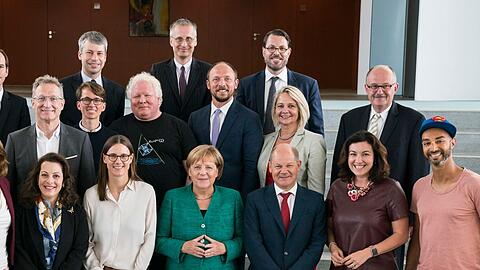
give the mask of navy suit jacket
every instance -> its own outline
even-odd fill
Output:
[[[18,96],[8,92],[4,88],[0,109],[0,140],[4,146],[6,145],[7,137],[10,133],[23,128],[31,125],[31,121],[28,106],[25,98]]]
[[[100,119],[103,125],[108,126],[115,120],[123,116],[125,108],[125,89],[118,84],[102,76],[102,81],[106,96],[106,110],[101,114]],[[64,78],[60,81],[63,85],[63,90],[65,101],[64,109],[62,111],[60,117],[61,122],[68,125],[73,126],[77,125],[81,119],[81,113],[77,108],[76,104],[77,100],[76,93],[77,89],[83,82],[80,72]]]
[[[388,160],[390,167],[390,177],[398,181],[402,187],[410,205],[411,199],[411,194],[414,183],[420,178],[429,173],[429,166],[428,162],[423,155],[419,128],[425,118],[421,113],[397,103],[393,102],[385,123],[380,139],[383,145],[387,148],[388,154]],[[371,105],[367,105],[350,110],[342,115],[337,135],[332,163],[331,179],[331,183],[337,179],[339,170],[337,163],[339,159],[341,149],[346,139],[354,133],[360,130],[368,130],[368,125],[371,109]]]
[[[250,261],[250,269],[266,270],[271,269],[299,270],[314,269],[320,259],[326,239],[326,219],[323,195],[300,186],[298,187],[291,220],[287,234],[285,231],[278,201],[273,184],[248,194],[244,217],[244,245]]]
[[[172,59],[159,63],[153,64],[151,68],[151,74],[159,80],[161,84],[163,95],[163,100],[161,106],[161,111],[171,114],[187,122],[191,113],[209,104],[211,100],[211,95],[206,86],[206,80],[207,74],[212,65],[210,64],[196,59],[192,59],[191,69],[189,75],[188,82],[184,100],[180,97],[175,63],[173,59]]]
[[[288,84],[297,87],[304,95],[308,103],[310,112],[310,117],[305,127],[308,130],[323,135],[324,133],[323,115],[319,87],[317,81],[314,79],[305,75],[289,70],[288,71]],[[241,79],[236,99],[242,104],[259,114],[261,120],[264,121],[265,77],[265,71],[263,70],[255,74],[250,75]]]
[[[222,155],[225,163],[222,176],[215,184],[234,189],[240,192],[244,200],[247,194],[260,186],[257,168],[257,161],[263,145],[262,126],[258,115],[244,106],[234,100],[230,107],[222,125],[216,147]],[[210,135],[210,119],[211,105],[208,105],[203,108],[191,114],[189,121],[189,126],[193,132],[199,144],[211,144]]]

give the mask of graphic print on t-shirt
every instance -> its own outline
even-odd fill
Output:
[[[157,165],[161,163],[164,164],[166,163],[164,161],[159,154],[154,148],[151,143],[163,143],[165,139],[160,139],[150,140],[147,138],[142,134],[140,134],[138,145],[137,154],[136,153],[137,163],[139,165]]]

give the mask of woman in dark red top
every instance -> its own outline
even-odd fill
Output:
[[[327,196],[328,216],[328,244],[331,254],[332,261],[330,269],[397,269],[393,253],[394,249],[404,244],[408,238],[408,208],[405,196],[398,182],[388,177],[389,173],[389,168],[386,149],[374,135],[366,131],[359,131],[347,139],[341,151],[339,162],[340,171],[338,180],[333,183]]]
[[[0,270],[7,269],[13,265],[15,230],[14,217],[14,212],[12,199],[10,193],[10,189],[9,182],[5,176],[7,175],[8,167],[6,153],[3,146],[0,141],[0,231],[0,258]],[[6,238],[2,237],[6,234]],[[8,255],[9,256],[3,256],[3,254]]]

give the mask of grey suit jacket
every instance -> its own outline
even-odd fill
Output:
[[[299,171],[297,177],[298,184],[311,190],[324,194],[325,188],[326,147],[326,145],[323,136],[301,128],[302,129],[298,129],[291,142],[291,145],[295,147],[299,152],[299,156],[302,163]],[[259,174],[261,187],[265,186],[265,181],[267,169],[268,161],[279,132],[278,128],[275,132],[265,135],[262,150],[257,165],[257,169]]]
[[[94,167],[92,147],[88,135],[84,132],[69,126],[61,123],[60,128],[59,154],[63,155],[68,161],[70,168],[70,173],[75,177],[78,194],[82,197],[86,190],[96,183],[95,171]],[[30,171],[34,168],[37,163],[36,131],[35,124],[30,126],[9,134],[6,146],[7,157],[9,162],[8,169],[8,178],[11,184],[12,195],[17,203],[18,193],[22,184],[26,179]]]

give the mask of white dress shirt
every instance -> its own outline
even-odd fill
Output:
[[[185,77],[186,83],[188,86],[189,75],[191,70],[192,58],[189,61],[183,65],[176,61],[176,59],[174,59],[175,67],[176,65],[177,83],[178,87],[180,90],[179,81],[181,73],[181,67],[183,66],[185,69]]]
[[[3,98],[3,94],[4,92],[3,87],[0,86],[0,110],[1,108],[1,102]]]
[[[283,197],[279,194],[291,192],[291,194],[288,198],[287,201],[289,208],[290,215],[290,219],[292,218],[295,201],[298,185],[296,182],[295,185],[289,190],[283,190],[274,183],[275,194],[277,195],[277,199],[279,204],[279,208],[281,209],[281,203],[282,205]]]
[[[155,193],[153,187],[149,184],[142,181],[130,181],[120,194],[117,202],[107,187],[105,201],[100,201],[97,190],[97,184],[86,191],[84,201],[84,206],[86,211],[89,228],[89,244],[84,265],[88,269],[94,269],[98,270],[102,269],[106,266],[116,269],[146,269],[151,259],[154,249],[156,234],[156,224],[157,218]]]
[[[37,158],[39,159],[44,155],[51,152],[58,153],[59,151],[60,127],[60,123],[56,129],[55,129],[51,138],[47,138],[43,132],[39,129],[37,125],[35,126],[36,130],[36,140],[37,154]]]
[[[6,201],[5,197],[3,194],[2,190],[0,188],[0,269],[6,269],[8,266],[8,261],[7,246],[6,244],[7,240],[8,232],[11,222],[11,218],[9,210]]]
[[[275,85],[277,91],[282,87],[287,85],[288,83],[288,69],[286,68],[279,74],[278,75],[274,75],[268,71],[267,67],[265,70],[265,80],[264,103],[264,112],[266,111],[267,107],[267,103],[269,95],[269,91],[271,83],[271,78],[274,77],[278,77],[278,80],[276,80]]]
[[[392,104],[390,104],[390,106],[382,112],[380,113],[380,117],[378,120],[378,137],[380,140],[381,134],[382,134],[389,111],[391,108]],[[374,109],[372,105],[369,119],[368,126],[370,126],[370,122],[372,121],[373,116],[377,113]]]
[[[210,142],[212,138],[212,128],[213,124],[214,114],[217,109],[220,109],[221,111],[219,115],[219,133],[220,133],[222,126],[229,109],[230,108],[232,104],[234,99],[232,97],[230,101],[229,101],[223,106],[221,108],[217,108],[213,103],[212,101],[211,105],[210,124]]]
[[[103,87],[102,77],[101,75],[96,78],[96,79],[91,78],[83,72],[83,69],[81,72],[82,81],[85,82],[89,82],[93,80],[99,85]]]

